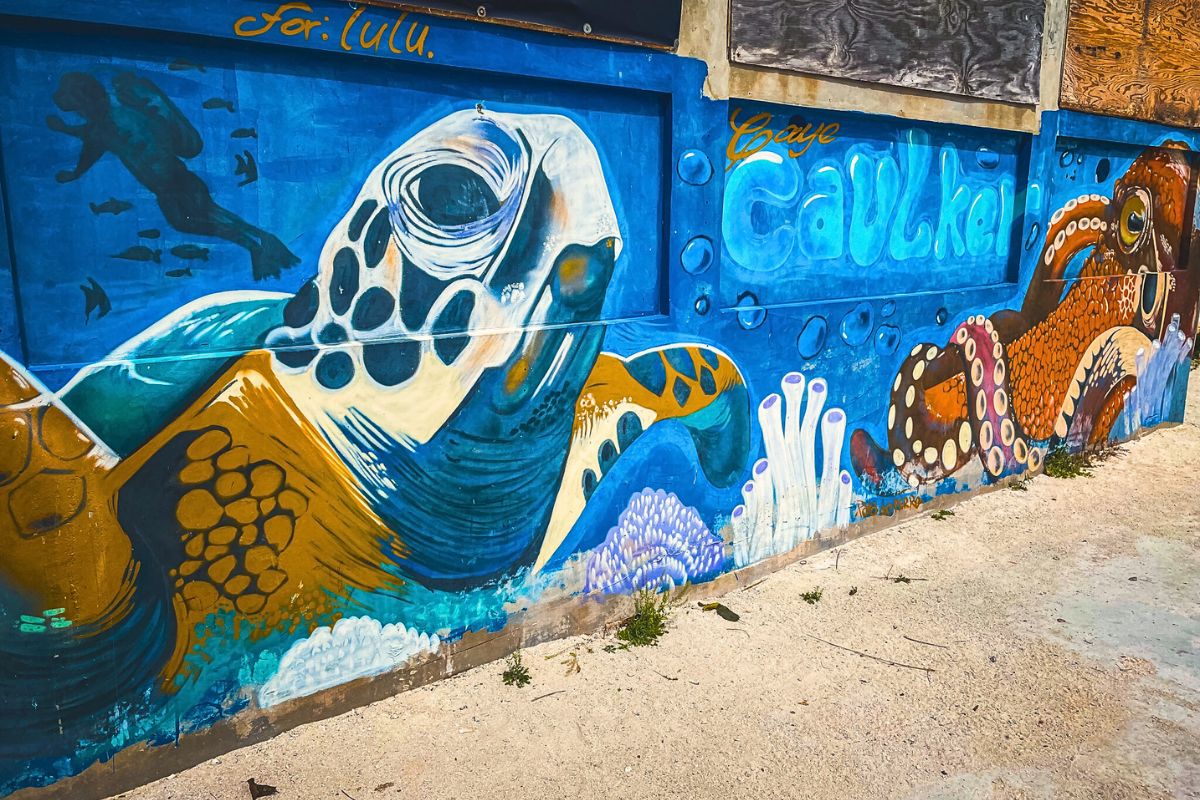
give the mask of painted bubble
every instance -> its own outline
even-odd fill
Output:
[[[1075,154],[1073,150],[1069,148],[1063,150],[1059,157],[1060,166],[1065,167],[1063,168],[1070,166],[1074,160]]]
[[[1024,245],[1025,250],[1031,250],[1037,242],[1040,236],[1040,225],[1038,222],[1034,222],[1031,226]]]
[[[944,307],[940,307],[935,314],[935,321],[940,326],[945,325],[949,318],[949,311]]]
[[[1106,181],[1109,176],[1111,169],[1111,161],[1107,158],[1100,158],[1096,166],[1095,177],[1096,181],[1102,183]]]
[[[701,295],[695,302],[694,307],[697,313],[701,315],[706,315],[710,309],[710,300],[708,295]]]
[[[887,300],[881,308],[880,315],[883,318],[888,318],[894,315],[896,308],[896,303],[892,300]]]
[[[980,146],[976,152],[976,160],[980,167],[990,170],[994,169],[1000,164],[1000,155],[986,146]]]
[[[813,316],[805,324],[797,339],[797,351],[802,358],[809,359],[815,358],[823,350],[826,340],[828,329],[828,324],[822,316]]]
[[[680,178],[685,182],[692,185],[702,185],[708,182],[713,174],[713,168],[708,157],[703,151],[696,149],[688,149],[681,154],[676,168]]]
[[[749,292],[743,292],[738,297],[736,306],[740,309],[737,313],[738,322],[745,330],[752,330],[762,325],[767,315],[766,309],[760,307],[757,296]]]
[[[851,309],[842,320],[840,327],[840,332],[844,341],[851,346],[858,346],[864,343],[870,335],[874,325],[874,312],[870,303],[860,302]]]
[[[714,256],[714,248],[711,239],[705,236],[696,236],[687,242],[680,254],[680,262],[684,270],[688,273],[694,275],[705,272],[712,264]]]
[[[896,353],[900,340],[900,330],[896,326],[888,325],[881,325],[876,333],[875,340],[875,351],[881,355],[886,356]]]

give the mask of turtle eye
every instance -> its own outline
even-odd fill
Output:
[[[1144,191],[1138,190],[1128,196],[1121,210],[1119,220],[1119,235],[1122,246],[1128,251],[1133,249],[1143,237],[1148,227],[1149,206]]]

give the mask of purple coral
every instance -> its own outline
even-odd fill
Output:
[[[587,564],[585,592],[628,593],[643,589],[659,590],[706,578],[721,568],[725,558],[723,541],[710,532],[695,509],[684,505],[675,494],[657,490],[646,489],[633,496],[602,544],[593,551]]]

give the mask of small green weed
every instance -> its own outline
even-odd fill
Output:
[[[849,591],[849,595],[852,596],[856,595],[858,592],[858,587],[856,586],[852,586]]]
[[[938,521],[942,521],[954,516],[956,513],[948,509],[942,509],[931,514],[931,519]]]
[[[822,588],[818,586],[812,590],[802,593],[799,597],[809,604],[816,604],[821,600],[823,593]]]
[[[1026,477],[1009,485],[1009,488],[1014,491],[1028,491],[1028,484],[1030,477]]]
[[[520,651],[511,654],[506,661],[507,667],[502,674],[503,684],[512,686],[523,687],[531,682],[531,676],[528,670],[523,664]]]
[[[912,581],[912,579],[902,574],[892,579],[894,583],[899,583],[910,584]]]
[[[1093,474],[1090,469],[1092,462],[1088,454],[1083,452],[1071,453],[1064,447],[1059,447],[1050,451],[1046,456],[1044,462],[1044,473],[1052,477],[1063,479],[1071,479],[1079,477],[1089,477]]]
[[[668,613],[668,596],[664,594],[659,598],[651,591],[645,590],[634,596],[635,607],[634,614],[625,620],[617,631],[616,638],[623,643],[622,648],[656,645],[660,637],[666,633]]]

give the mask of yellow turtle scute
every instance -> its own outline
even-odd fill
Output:
[[[291,540],[293,532],[293,525],[291,519],[284,515],[278,514],[267,519],[263,525],[263,531],[268,542],[275,551],[280,552],[287,547]]]
[[[248,614],[254,614],[263,609],[266,602],[266,597],[258,594],[243,594],[236,599],[236,608],[243,613]]]
[[[269,547],[263,546],[251,547],[246,553],[245,558],[245,567],[248,572],[255,574],[260,573],[276,564],[276,555]]]
[[[225,431],[218,429],[210,429],[199,436],[190,444],[186,451],[189,459],[197,461],[208,458],[225,449],[231,444],[231,439]]]
[[[236,446],[221,454],[216,461],[217,467],[222,470],[232,470],[244,468],[249,464],[250,456],[250,452],[248,448],[244,446]]]
[[[256,583],[258,590],[267,594],[271,594],[286,582],[287,578],[286,574],[278,570],[272,569],[267,569],[258,575]]]
[[[187,485],[204,483],[212,479],[214,472],[213,465],[210,460],[201,460],[190,463],[179,472],[179,479],[181,483]]]
[[[243,524],[248,524],[253,522],[258,519],[258,503],[252,498],[248,497],[244,497],[236,500],[225,507],[225,512],[231,518],[237,522]]]
[[[0,406],[7,406],[31,400],[38,396],[40,392],[26,376],[18,369],[13,368],[5,369],[0,366]],[[8,361],[1,356],[0,360]]]
[[[223,515],[222,508],[208,491],[204,489],[194,489],[181,496],[176,508],[176,517],[179,523],[184,529],[193,530],[206,530],[216,525],[221,519]]]
[[[226,595],[236,596],[241,594],[249,588],[251,581],[250,577],[244,574],[240,574],[231,578],[224,584],[223,589]]]
[[[207,571],[208,577],[213,581],[217,583],[223,583],[230,575],[237,564],[236,558],[232,555],[227,555],[210,564]]]
[[[221,475],[216,481],[214,487],[217,495],[225,499],[237,497],[241,495],[247,487],[247,482],[244,476],[237,472],[228,472]]]
[[[74,460],[86,454],[93,448],[94,444],[79,428],[75,422],[58,406],[46,406],[42,415],[40,425],[40,437],[42,443],[50,453],[65,461]]]
[[[86,483],[80,475],[48,470],[36,475],[13,490],[9,498],[9,510],[20,534],[27,537],[39,535],[50,531],[73,519],[82,509],[86,496]]]
[[[282,486],[285,475],[282,469],[273,463],[263,463],[254,467],[250,473],[251,495],[258,498],[264,498],[275,494]]]
[[[228,525],[223,525],[210,531],[207,537],[209,543],[215,545],[230,545],[236,537],[238,532],[235,527]]]
[[[0,413],[0,486],[8,483],[20,475],[29,465],[31,453],[31,432],[28,418],[23,412],[14,412]]]

